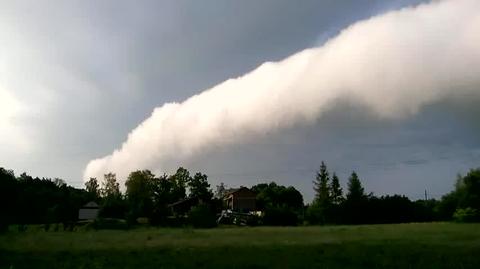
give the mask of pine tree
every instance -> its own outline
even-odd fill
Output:
[[[349,179],[348,185],[348,189],[347,200],[350,201],[358,201],[363,200],[366,196],[364,189],[362,186],[359,178],[355,171],[353,171]]]
[[[334,174],[333,172],[332,179],[330,186],[330,191],[331,191],[330,195],[332,202],[332,203],[337,205],[340,204],[343,199],[343,191],[340,185],[339,180],[339,179],[335,173]]]
[[[316,191],[315,201],[320,204],[330,203],[329,179],[329,174],[327,170],[326,164],[322,161],[320,166],[320,170],[317,173],[315,180],[313,181],[314,187],[315,193]]]

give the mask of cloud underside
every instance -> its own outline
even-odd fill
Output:
[[[371,116],[381,120],[399,120],[413,115],[425,106],[446,100],[458,100],[467,99],[480,94],[480,77],[477,72],[480,68],[480,5],[478,1],[460,0],[437,2],[387,13],[351,25],[322,46],[303,50],[281,61],[264,63],[254,70],[240,77],[227,80],[180,103],[168,103],[154,109],[153,113],[129,134],[127,140],[111,154],[89,162],[84,173],[84,179],[99,177],[110,171],[117,173],[122,180],[132,171],[139,169],[161,170],[168,161],[190,158],[209,148],[234,145],[253,137],[261,137],[297,125],[310,125],[320,119],[339,103],[349,103],[366,109]]]

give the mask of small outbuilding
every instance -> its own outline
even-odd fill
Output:
[[[241,188],[229,190],[224,197],[224,201],[228,210],[230,210],[234,212],[247,213],[251,212],[256,210],[256,193],[245,187],[239,187]]]
[[[190,198],[183,199],[174,203],[167,205],[173,215],[180,216],[182,216],[186,214],[192,207],[197,206],[200,202],[199,198],[194,197],[190,197]]]
[[[80,220],[93,220],[97,218],[98,217],[99,209],[99,205],[95,202],[91,201],[83,206],[79,209],[78,218]]]

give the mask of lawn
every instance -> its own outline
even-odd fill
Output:
[[[48,232],[28,230],[24,233],[12,232],[0,236],[0,268],[206,268],[480,268],[480,224],[429,223],[418,224],[306,227],[261,227],[219,228],[206,230],[186,229],[142,228],[125,231],[104,230],[100,231]]]

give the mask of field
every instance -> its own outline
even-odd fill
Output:
[[[422,224],[306,227],[262,227],[220,228],[206,230],[184,229],[142,228],[126,231],[106,231],[48,232],[28,230],[24,233],[12,232],[0,236],[0,268],[205,268],[480,268],[480,224],[429,223]]]

